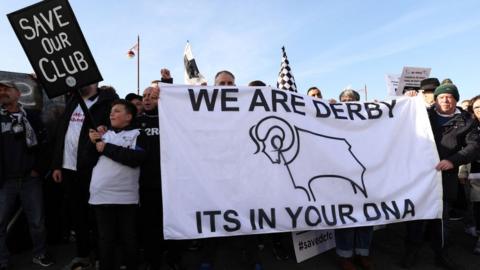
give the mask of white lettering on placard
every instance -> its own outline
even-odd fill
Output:
[[[32,40],[38,37],[42,34],[46,35],[56,30],[56,24],[60,28],[67,26],[70,23],[67,21],[62,21],[62,15],[57,12],[62,8],[62,6],[58,6],[48,11],[47,15],[40,12],[37,16],[37,14],[32,16],[33,25],[27,25],[32,22],[26,18],[22,18],[19,20],[19,24],[22,29],[30,32],[29,34],[25,34],[24,37],[28,40]]]
[[[55,17],[59,26],[61,27],[65,27],[65,26],[69,25],[69,24],[68,20],[67,22],[63,22],[61,21],[62,15],[58,14],[58,10],[62,9],[62,6],[58,6],[54,8],[53,11],[55,15]]]
[[[47,54],[52,54],[56,51],[59,51],[67,47],[68,47],[72,46],[70,42],[68,40],[68,36],[66,33],[62,32],[53,38],[49,38],[45,37],[41,39],[41,43],[44,50]]]
[[[88,64],[84,59],[84,57],[82,53],[78,51],[77,51],[73,53],[74,56],[77,64],[81,71],[84,71],[88,69]]]
[[[19,23],[21,28],[26,31],[30,31],[32,33],[29,35],[25,34],[24,36],[27,40],[31,40],[35,38],[36,36],[34,28],[30,26],[24,24],[29,22],[28,21],[26,18],[23,18],[19,20]]]
[[[77,73],[80,71],[86,71],[89,67],[88,62],[84,58],[83,54],[79,51],[75,51],[72,55],[65,57],[60,58],[61,65],[54,60],[50,60],[44,57],[39,60],[39,67],[43,75],[47,81],[51,82],[55,82],[59,78],[64,78],[67,74],[72,75]],[[49,66],[54,69],[54,74],[47,74],[46,69],[44,69]]]
[[[43,76],[47,81],[51,82],[55,82],[57,78],[54,74],[54,77],[52,78],[48,77],[47,73],[45,71],[44,67],[44,63],[47,62],[48,64],[48,59],[46,58],[41,58],[39,61],[39,67],[43,75]]]

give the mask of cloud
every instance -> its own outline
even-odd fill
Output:
[[[386,57],[406,51],[411,50],[454,35],[470,31],[476,29],[480,26],[480,18],[474,17],[464,20],[458,20],[451,18],[443,22],[436,20],[430,23],[424,20],[424,18],[435,18],[435,14],[441,14],[440,9],[431,9],[415,10],[385,25],[357,37],[353,37],[339,46],[333,49],[320,54],[309,60],[302,63],[297,76],[302,77],[318,76],[325,73],[332,72],[340,68],[367,61]]]

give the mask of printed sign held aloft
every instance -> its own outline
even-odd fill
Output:
[[[386,82],[387,86],[388,96],[394,96],[401,95],[401,92],[399,95],[397,91],[398,89],[399,80],[401,75],[399,74],[386,74],[385,77]]]
[[[70,5],[67,0],[46,0],[6,15],[10,22],[39,80],[46,91],[47,95],[51,98],[64,94],[70,90],[100,81],[102,78]]]
[[[398,96],[402,96],[405,89],[416,90],[420,89],[420,84],[423,79],[429,78],[431,70],[431,68],[413,67],[404,67],[398,83],[398,86],[396,94]]]

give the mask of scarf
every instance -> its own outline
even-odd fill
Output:
[[[26,144],[29,148],[37,145],[38,143],[37,136],[36,138],[35,132],[28,120],[27,118],[27,114],[23,107],[19,104],[20,116],[20,121],[24,128]],[[2,107],[0,110],[0,115],[5,116],[9,116],[13,119],[14,118],[12,114]]]

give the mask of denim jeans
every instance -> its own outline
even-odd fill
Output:
[[[336,229],[335,232],[336,252],[339,257],[349,258],[353,256],[354,254],[362,256],[368,256],[373,234],[373,226],[364,226],[366,227],[361,227],[340,229]]]
[[[8,263],[9,255],[8,249],[6,245],[7,227],[14,210],[15,200],[19,194],[22,207],[28,221],[29,228],[33,245],[33,255],[36,256],[44,255],[46,252],[46,240],[45,219],[43,205],[42,180],[37,177],[26,176],[25,178],[6,179],[3,186],[0,189],[0,265],[5,265]]]

